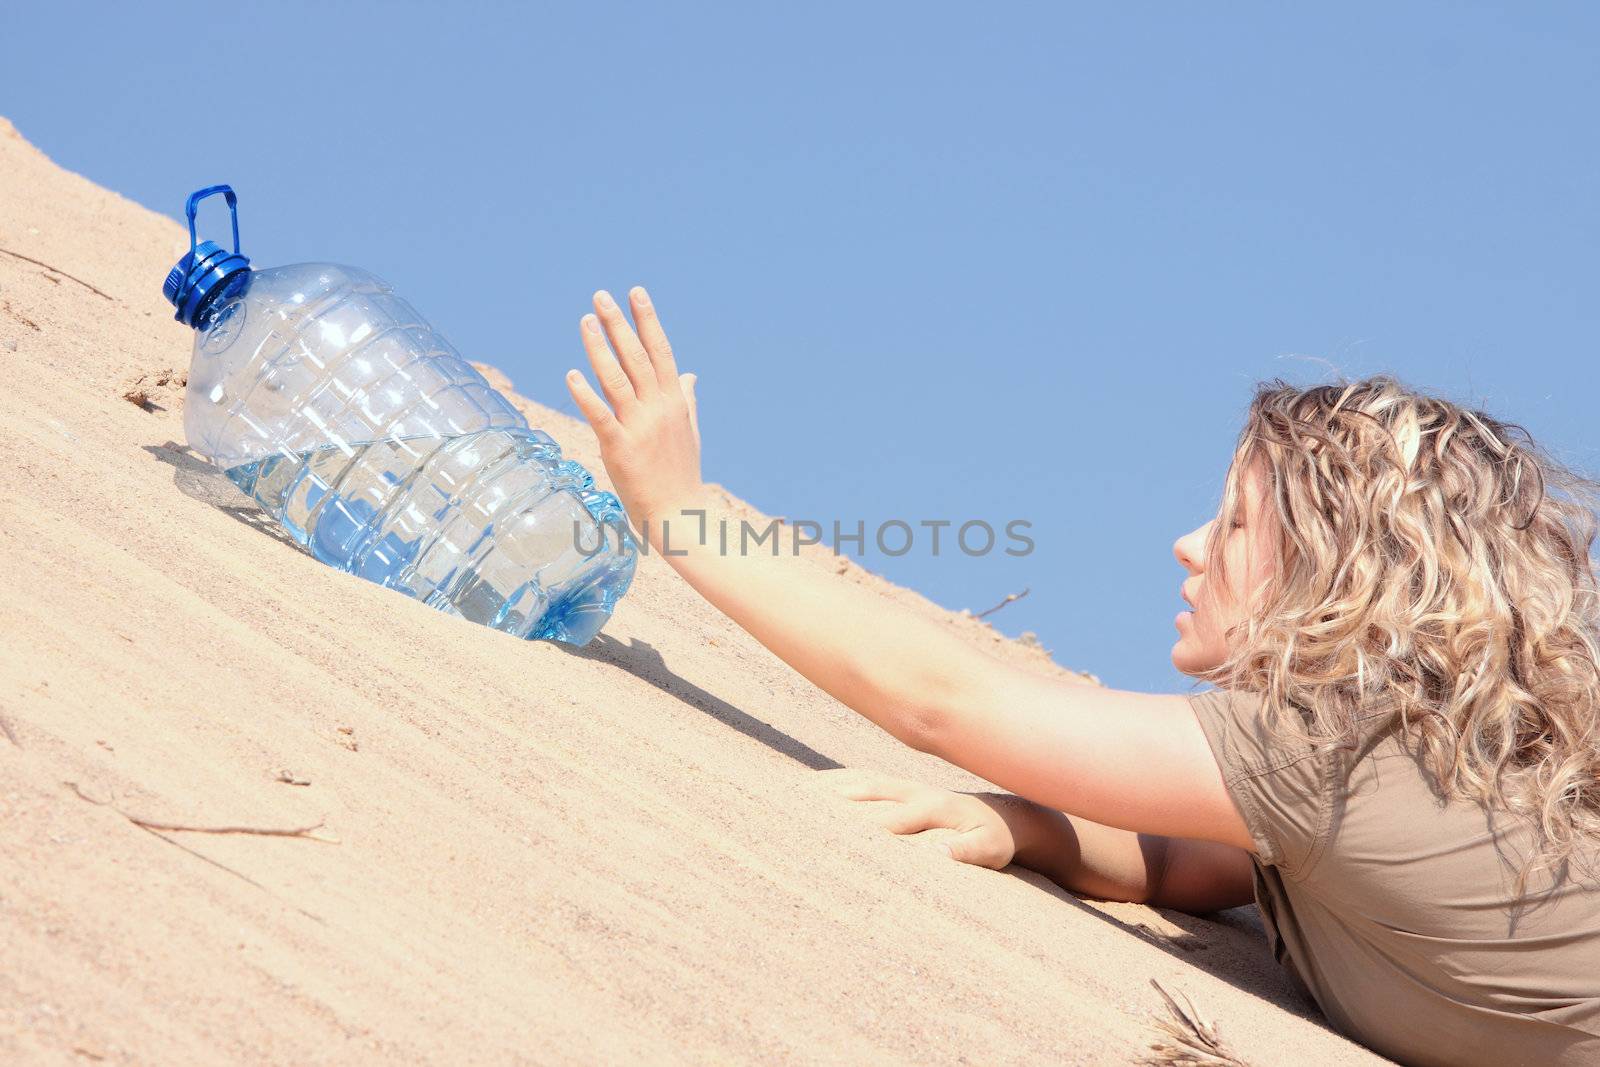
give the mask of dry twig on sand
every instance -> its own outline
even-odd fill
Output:
[[[107,801],[103,801],[90,796],[75,782],[63,782],[83,800],[102,806],[109,807],[137,826],[154,831],[175,831],[217,834],[239,834],[286,837],[303,837],[315,840],[329,841],[328,836],[319,836],[315,832],[323,827],[324,820],[309,826],[289,828],[270,828],[247,826],[209,826],[173,823],[147,819],[126,812]]]
[[[68,279],[109,301],[116,302],[113,297],[86,281],[40,260],[0,247],[0,252],[22,261],[38,266],[52,273]]]
[[[1183,994],[1186,1007],[1180,1005],[1153,977],[1150,982],[1162,996],[1170,1012],[1170,1018],[1158,1018],[1154,1025],[1167,1036],[1151,1045],[1151,1049],[1142,1062],[1163,1067],[1250,1067],[1221,1040],[1215,1028],[1200,1015],[1187,995]]]
[[[1031,587],[1025,587],[1021,592],[1008,594],[996,605],[974,615],[974,619],[981,619],[1000,610],[1006,606],[1027,596],[1031,590]]]

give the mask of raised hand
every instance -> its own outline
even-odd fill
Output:
[[[604,399],[576,368],[568,372],[566,381],[573,398],[597,435],[605,468],[635,528],[651,533],[649,519],[694,502],[703,490],[694,374],[679,374],[672,351],[649,296],[641,286],[628,293],[636,332],[612,297],[602,289],[593,296],[595,312],[581,318],[580,335]]]

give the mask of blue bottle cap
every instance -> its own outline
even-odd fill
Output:
[[[191,249],[169,272],[163,285],[163,296],[176,307],[175,319],[194,328],[210,300],[229,279],[249,269],[249,259],[240,253],[236,195],[228,185],[217,185],[197,191],[188,198],[186,209],[191,238]],[[198,203],[207,197],[222,192],[231,211],[234,249],[231,254],[210,240],[196,243],[195,220]]]

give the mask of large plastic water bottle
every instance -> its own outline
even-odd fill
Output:
[[[583,645],[598,632],[632,581],[638,551],[616,496],[594,488],[592,476],[535,428],[383,281],[362,269],[319,262],[256,270],[239,251],[236,194],[226,185],[193,193],[186,205],[192,247],[167,276],[163,293],[196,333],[185,401],[185,428],[189,445],[224,471],[319,560],[459,616],[517,635]],[[223,193],[233,218],[233,252],[194,238],[198,203]]]

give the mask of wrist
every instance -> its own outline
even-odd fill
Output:
[[[636,514],[629,514],[635,522],[636,532],[642,534],[653,550],[672,556],[680,555],[685,548],[706,543],[708,528],[713,521],[712,516],[718,504],[705,485],[701,483],[664,497],[641,504]]]
[[[1065,816],[1026,799],[1009,793],[985,793],[978,796],[1000,816],[1011,834],[1014,851],[1014,862],[1021,866],[1036,870],[1055,852],[1054,846],[1067,822]]]

